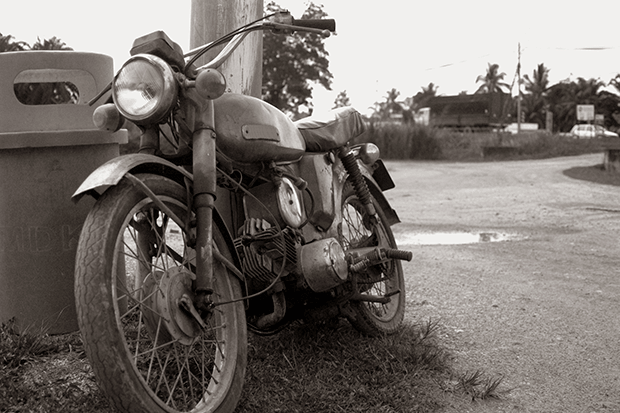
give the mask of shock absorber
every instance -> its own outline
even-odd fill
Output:
[[[347,172],[352,183],[357,196],[362,203],[369,216],[374,217],[376,216],[376,210],[371,200],[371,196],[369,188],[361,172],[358,164],[353,153],[347,145],[339,151],[338,155],[342,162],[344,167]]]

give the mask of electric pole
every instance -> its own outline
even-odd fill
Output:
[[[521,56],[520,41],[518,44],[518,63],[517,67],[518,87],[517,112],[517,133],[519,134],[521,131],[521,76],[520,72],[521,66]]]
[[[195,48],[215,40],[241,26],[262,17],[263,13],[263,0],[191,0],[190,49]],[[228,60],[218,69],[225,75],[227,82],[227,91],[249,95],[260,98],[262,81],[262,32],[258,31],[250,34]],[[199,59],[198,65],[204,64],[217,55],[218,50]]]

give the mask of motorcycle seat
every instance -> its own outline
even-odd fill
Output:
[[[325,152],[343,146],[352,139],[359,136],[366,130],[366,126],[360,113],[352,107],[345,107],[336,109],[320,115],[313,115],[295,122],[305,141],[307,152]]]

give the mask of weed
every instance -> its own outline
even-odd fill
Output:
[[[463,373],[457,380],[459,389],[471,397],[472,401],[477,399],[484,400],[490,398],[499,398],[500,396],[498,390],[499,386],[503,380],[503,377],[494,378],[490,377],[484,377],[483,371],[477,370],[476,371]]]
[[[13,369],[18,367],[30,358],[47,354],[51,352],[57,351],[57,344],[50,340],[48,335],[49,327],[43,324],[40,327],[30,326],[19,332],[15,325],[15,319],[10,319],[7,323],[3,323],[0,327],[0,364],[9,369]]]

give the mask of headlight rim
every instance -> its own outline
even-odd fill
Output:
[[[114,78],[112,86],[112,95],[115,105],[122,116],[128,120],[138,125],[145,125],[161,122],[172,109],[178,98],[178,85],[172,67],[162,59],[156,56],[148,54],[136,54],[126,61],[117,73]],[[159,95],[159,100],[153,109],[146,113],[137,115],[127,111],[119,101],[117,95],[117,81],[122,72],[131,64],[135,64],[137,62],[145,62],[155,68],[162,75],[163,87],[162,91]]]

